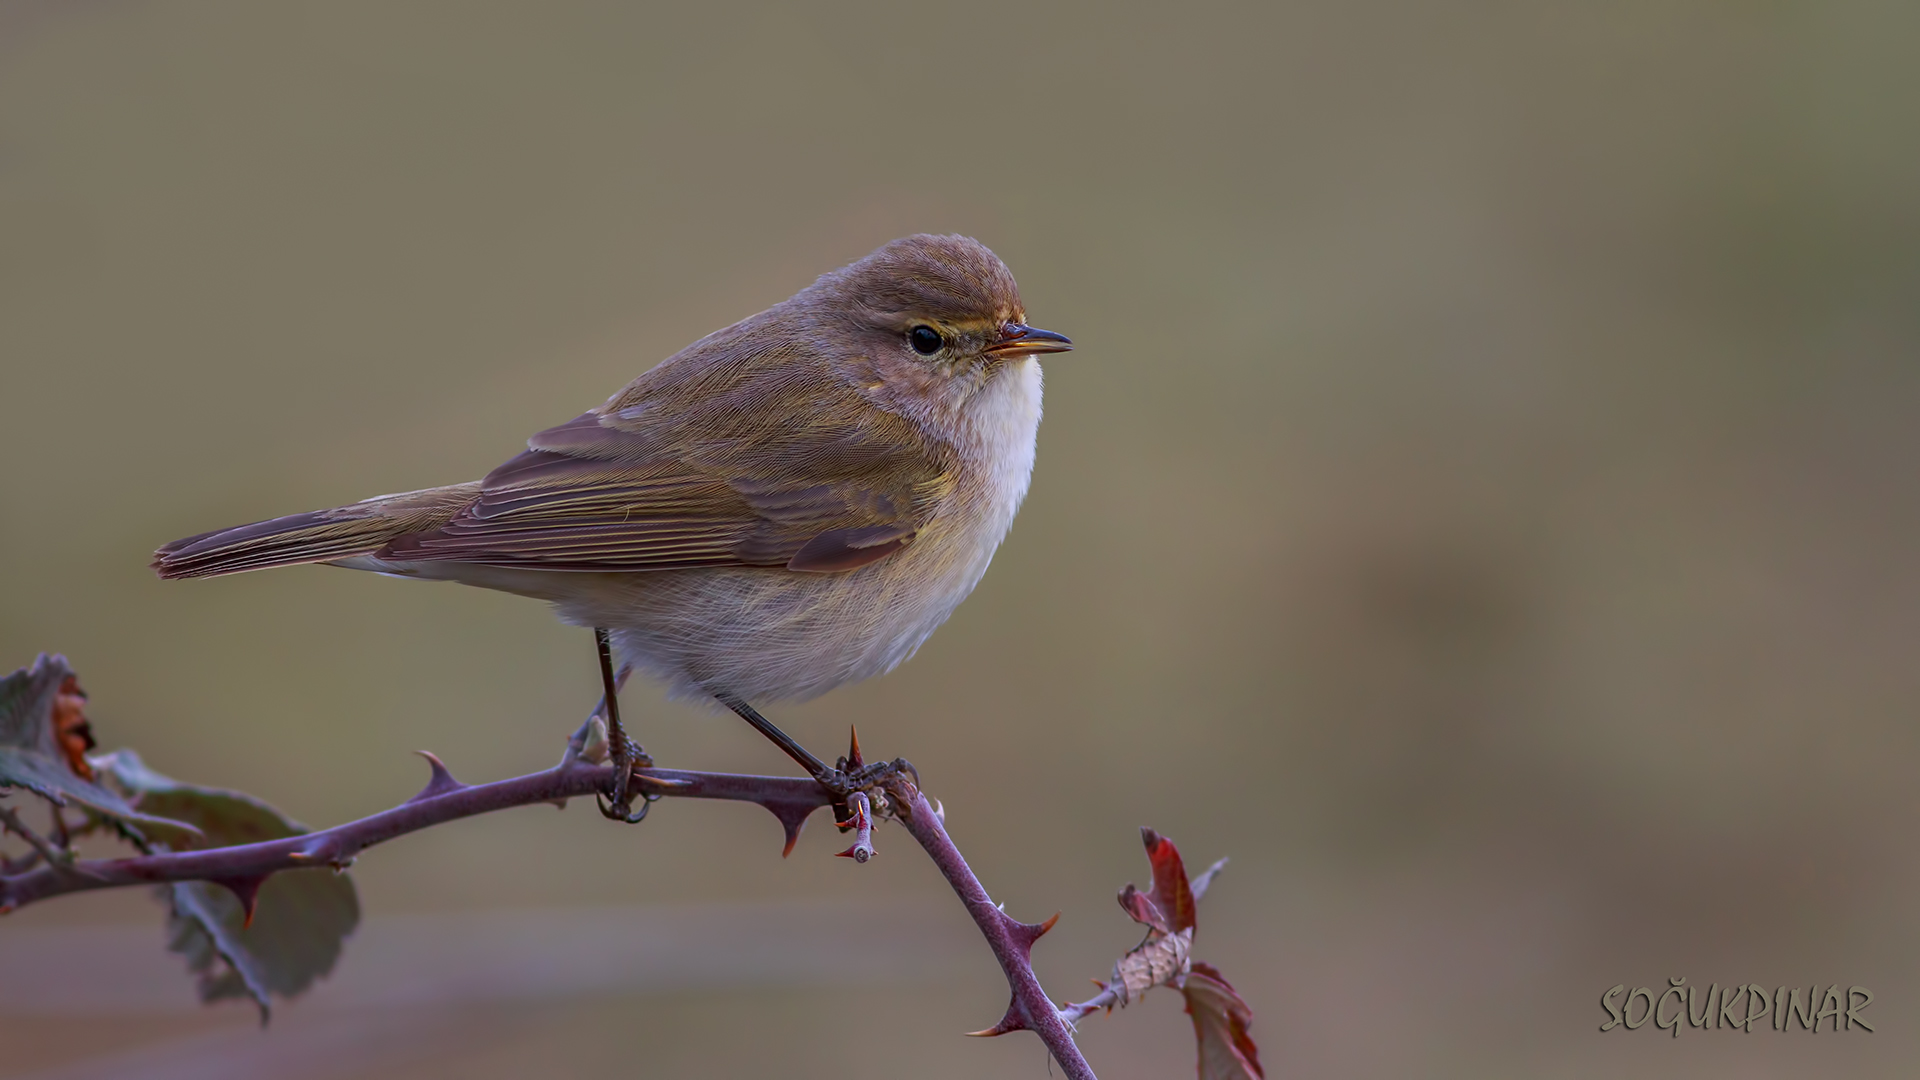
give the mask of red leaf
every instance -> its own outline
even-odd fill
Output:
[[[1117,896],[1121,907],[1137,922],[1148,926],[1164,935],[1173,933],[1165,916],[1148,894],[1140,892],[1135,885],[1130,884]]]
[[[1177,933],[1195,926],[1195,905],[1182,859],[1175,845],[1150,828],[1142,828],[1142,836],[1153,871],[1152,899],[1172,931]]]
[[[1257,1047],[1250,1035],[1251,1010],[1214,967],[1195,961],[1182,987],[1186,1000],[1186,1010],[1193,1019],[1198,1049],[1197,1075],[1202,1080],[1263,1080],[1264,1073],[1259,1063]]]

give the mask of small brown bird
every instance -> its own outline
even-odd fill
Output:
[[[190,537],[160,548],[153,565],[163,578],[203,577],[314,562],[480,586],[551,601],[564,621],[596,629],[616,776],[610,815],[630,819],[628,764],[642,755],[620,730],[615,690],[632,667],[664,680],[674,695],[720,701],[758,727],[827,786],[843,791],[849,782],[762,718],[748,702],[803,699],[889,670],[908,658],[980,580],[1028,489],[1041,410],[1040,354],[1070,350],[1069,338],[1029,326],[1012,275],[989,249],[969,237],[917,235],[892,242],[783,302],[696,342],[643,374],[599,407],[531,437],[526,450],[476,482],[381,497]]]

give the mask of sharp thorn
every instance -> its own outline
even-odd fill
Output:
[[[1009,932],[1029,950],[1038,939],[1053,928],[1060,916],[1058,912],[1043,923],[1031,924],[1022,922],[1009,916],[1005,916]]]
[[[435,755],[428,751],[415,751],[429,763],[431,774],[429,781],[415,796],[408,800],[409,804],[463,789],[467,786],[454,778],[444,763]]]
[[[791,855],[807,821],[817,806],[797,806],[786,803],[761,803],[780,823],[784,831],[785,841],[782,852],[783,859]]]
[[[250,928],[257,907],[258,893],[268,875],[249,876],[211,879],[231,892],[243,907],[243,928]]]
[[[800,836],[806,820],[803,818],[796,821],[782,821],[785,832],[785,841],[782,852],[783,859],[788,857],[794,849]]]
[[[1017,1000],[1010,1002],[1007,1012],[997,1024],[985,1029],[964,1033],[967,1037],[993,1037],[1015,1031],[1025,1030],[1028,1026],[1019,1013]]]
[[[690,780],[684,780],[655,777],[635,772],[634,777],[635,782],[643,788],[650,786],[663,793],[667,793],[695,787],[696,783]]]
[[[864,763],[856,726],[850,725],[850,749],[847,760],[849,769],[859,769]]]

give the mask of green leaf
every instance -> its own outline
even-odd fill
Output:
[[[241,792],[183,783],[150,769],[134,750],[124,749],[86,759],[93,770],[127,795],[141,812],[157,814],[192,827],[201,837],[196,843],[176,845],[176,849],[221,847],[275,840],[310,832],[307,826],[287,817],[266,802]]]
[[[271,997],[295,997],[332,970],[341,952],[343,940],[356,927],[359,916],[357,897],[350,877],[323,867],[279,872],[260,886],[253,920],[249,926],[242,903],[230,889],[210,882],[180,882],[161,887],[161,896],[170,906],[168,929],[170,950],[186,956],[190,970],[198,976],[198,992],[205,1003],[228,998],[251,998],[267,1021]]]
[[[278,872],[264,881],[186,882],[162,886],[158,893],[169,906],[169,949],[186,956],[203,1001],[250,997],[266,1021],[272,996],[293,997],[331,971],[359,917],[356,891],[349,876],[323,867]],[[124,749],[88,760],[92,767],[133,799],[137,806],[195,826],[203,838],[194,847],[220,847],[280,839],[310,831],[268,804],[244,793],[183,783],[149,769],[133,751]],[[241,896],[257,888],[251,922]]]
[[[136,809],[121,796],[75,768],[87,765],[78,750],[92,743],[80,707],[85,699],[72,670],[63,656],[41,654],[30,668],[15,671],[0,682],[0,790],[9,787],[25,788],[61,806],[75,803],[103,816],[138,825],[146,832],[175,842],[194,838],[199,832],[193,825]]]

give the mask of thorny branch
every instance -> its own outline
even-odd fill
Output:
[[[259,880],[279,871],[326,865],[343,868],[366,848],[434,825],[504,809],[583,797],[606,791],[611,786],[612,767],[594,764],[580,753],[588,728],[582,727],[559,766],[508,780],[472,785],[459,783],[436,757],[425,755],[433,771],[429,783],[413,798],[392,809],[325,830],[267,842],[112,859],[52,862],[21,874],[0,876],[0,913],[63,894],[113,887],[200,880],[229,884],[249,907]],[[790,851],[806,818],[818,807],[829,805],[832,798],[811,779],[647,768],[636,770],[639,790],[651,796],[751,801],[766,807],[782,822]]]
[[[1024,1029],[1037,1033],[1071,1080],[1095,1080],[1093,1071],[1075,1046],[1070,1027],[1045,994],[1031,966],[1031,946],[1056,923],[1057,913],[1041,924],[1023,923],[1007,915],[992,901],[945,830],[942,817],[907,776],[897,774],[887,782],[886,791],[900,820],[931,858],[969,911],[1000,963],[1013,993],[1007,1012],[997,1027],[973,1034],[997,1034]]]
[[[582,752],[590,728],[582,726],[559,765],[539,773],[485,784],[461,784],[436,756],[424,754],[432,770],[431,780],[416,796],[395,808],[329,829],[276,841],[124,858],[53,862],[21,874],[0,877],[0,912],[76,891],[203,879],[228,885],[250,906],[261,879],[278,871],[323,865],[346,867],[359,852],[388,840],[449,821],[505,809],[587,796],[610,788],[612,767],[592,763]],[[896,774],[885,785],[895,815],[927,852],[971,913],[1005,972],[1014,996],[1001,1030],[1031,1029],[1037,1033],[1071,1080],[1095,1080],[1095,1075],[1075,1045],[1068,1025],[1041,988],[1030,962],[1031,944],[1054,923],[1024,924],[1004,914],[992,901],[944,829],[939,813],[905,774]],[[641,792],[651,797],[709,798],[756,802],[772,811],[786,829],[788,852],[812,811],[831,804],[833,796],[811,779],[645,768],[634,771]],[[873,856],[872,815],[867,794],[852,794],[854,845],[842,853],[863,863]],[[11,812],[0,806],[10,831],[15,824]]]
[[[423,754],[431,769],[431,779],[417,795],[392,809],[329,829],[264,842],[109,859],[76,860],[51,846],[7,807],[0,805],[0,826],[27,839],[42,861],[0,867],[0,914],[59,895],[97,889],[189,881],[215,882],[234,892],[250,916],[262,881],[280,871],[322,866],[345,868],[365,849],[409,833],[457,819],[525,805],[555,803],[605,792],[612,787],[613,769],[604,763],[604,735],[591,718],[571,739],[562,761],[552,769],[486,784],[462,784],[433,754]],[[994,1027],[971,1034],[994,1035],[1026,1029],[1036,1033],[1070,1080],[1095,1080],[1095,1075],[1075,1044],[1072,1025],[1088,1014],[1125,1003],[1125,988],[1111,983],[1086,1003],[1054,1005],[1041,986],[1031,965],[1031,946],[1053,926],[1059,915],[1034,925],[1007,916],[991,899],[944,828],[944,813],[926,799],[909,771],[896,769],[867,790],[849,794],[840,828],[855,832],[854,845],[840,854],[864,863],[873,857],[872,830],[876,817],[892,817],[905,825],[961,899],[1002,967],[1013,997],[1003,1017]],[[812,779],[688,771],[648,767],[634,770],[636,790],[650,801],[664,796],[757,802],[775,815],[786,833],[785,853],[790,853],[807,818],[819,807],[835,805],[835,796]],[[1191,883],[1197,900],[1226,860],[1222,860]],[[849,764],[860,765],[857,735]]]

